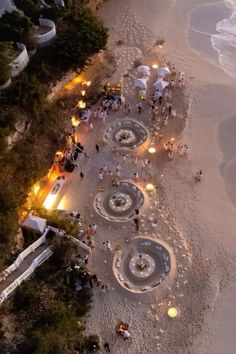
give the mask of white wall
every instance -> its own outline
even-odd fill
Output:
[[[47,33],[40,35],[39,34],[35,35],[35,39],[38,45],[46,45],[50,44],[51,41],[55,38],[56,34],[56,28],[55,24],[52,20],[46,19],[44,19],[40,18],[39,21],[40,25],[49,27],[52,29],[47,32]]]
[[[21,51],[17,58],[13,60],[10,64],[11,68],[11,77],[15,77],[21,73],[28,64],[29,60],[28,52],[27,51],[26,46],[22,43],[17,43],[17,46]]]
[[[0,18],[6,11],[8,12],[12,12],[13,10],[17,10],[16,8],[11,1],[12,0],[0,0]]]

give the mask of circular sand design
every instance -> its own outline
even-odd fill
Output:
[[[129,119],[125,119],[123,120],[119,120],[115,122],[108,128],[106,130],[103,137],[104,141],[116,146],[122,149],[134,149],[143,144],[148,138],[148,131],[143,125],[136,121]]]
[[[144,203],[144,198],[143,194],[139,188],[133,183],[129,181],[121,181],[117,187],[112,187],[108,190],[103,192],[98,193],[95,198],[94,205],[96,211],[102,216],[107,219],[111,221],[122,222],[129,221],[135,214],[135,208],[139,209]]]
[[[115,277],[121,286],[134,293],[141,293],[155,289],[158,286],[166,279],[171,269],[171,257],[166,245],[159,241],[158,242],[152,239],[142,238],[134,238],[127,246],[116,253],[113,260],[113,269]]]

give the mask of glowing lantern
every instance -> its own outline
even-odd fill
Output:
[[[178,315],[178,311],[177,308],[173,307],[170,307],[167,312],[168,316],[172,318],[176,317]]]
[[[86,91],[84,90],[82,90],[81,93],[82,96],[85,96]]]
[[[34,194],[37,195],[38,191],[40,190],[40,186],[37,184],[36,183],[33,187]]]
[[[148,152],[152,154],[154,154],[156,152],[156,148],[154,147],[149,147]]]
[[[86,103],[84,101],[80,100],[79,100],[76,106],[77,107],[82,109],[86,107]]]
[[[154,190],[154,185],[152,184],[147,184],[146,186],[146,190],[150,192]]]
[[[71,116],[71,123],[73,127],[77,127],[80,123],[81,122],[77,119],[76,118],[75,116]]]

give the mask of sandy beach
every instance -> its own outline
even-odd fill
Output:
[[[187,115],[186,126],[181,136],[177,135],[180,142],[188,144],[190,150],[187,158],[177,158],[170,162],[161,157],[153,158],[153,169],[152,182],[157,184],[157,190],[150,196],[145,194],[145,202],[142,213],[142,234],[168,243],[173,250],[176,266],[173,270],[171,283],[146,293],[135,295],[120,286],[112,273],[112,255],[105,255],[101,245],[104,240],[109,239],[113,248],[118,244],[124,246],[124,235],[134,235],[131,223],[110,223],[98,217],[88,201],[97,192],[97,185],[94,181],[94,176],[102,165],[109,163],[108,169],[121,162],[122,154],[114,153],[110,161],[110,147],[103,147],[102,154],[98,154],[95,168],[90,161],[85,163],[83,171],[89,182],[89,193],[83,193],[84,186],[75,179],[68,193],[70,202],[66,207],[72,210],[77,209],[86,214],[88,221],[98,223],[95,247],[89,265],[92,271],[98,271],[100,277],[108,282],[110,289],[106,295],[96,290],[92,309],[87,322],[88,333],[98,333],[103,340],[109,341],[112,353],[143,354],[167,353],[216,354],[233,354],[236,346],[235,301],[236,294],[235,265],[236,246],[235,233],[236,188],[235,184],[236,164],[235,133],[236,129],[235,80],[223,70],[216,50],[211,47],[211,36],[215,34],[214,25],[231,13],[222,2],[187,0],[176,1],[134,0],[108,0],[98,12],[110,31],[108,49],[114,56],[118,68],[110,81],[122,80],[123,95],[133,108],[137,102],[131,78],[124,79],[123,74],[134,75],[133,63],[136,59],[150,66],[156,58],[174,64],[185,76],[184,99],[182,93],[174,97],[181,124],[165,130],[165,134],[172,134],[181,131],[184,119]],[[80,129],[80,139],[88,152],[93,151],[97,139],[103,135],[105,127],[95,121],[89,142],[86,137],[86,130]],[[117,336],[115,328],[119,320],[130,322],[131,340],[125,341]],[[138,120],[151,130],[146,112],[137,117],[136,109],[132,109],[132,118]],[[129,163],[129,170],[122,165],[121,174],[123,179],[131,179],[136,167]],[[177,306],[179,313],[176,319],[169,319],[166,313],[169,306]],[[194,182],[194,175],[201,168],[205,176],[199,185]],[[108,124],[117,119],[124,119],[120,111],[108,117]],[[153,51],[153,46],[160,38],[165,41],[163,47],[159,47],[157,52]],[[144,190],[145,184],[140,183],[140,188]],[[81,190],[80,198],[75,198]],[[209,17],[208,28],[205,23]],[[207,16],[201,16],[202,11]]]
[[[156,37],[164,38],[166,42],[165,53],[171,61],[191,79],[190,83],[193,99],[190,118],[185,133],[191,152],[188,163],[194,168],[201,167],[204,171],[205,179],[194,195],[192,191],[187,189],[181,178],[188,180],[188,173],[183,177],[183,170],[175,172],[171,167],[165,172],[170,178],[171,172],[176,186],[170,186],[171,178],[166,179],[166,195],[174,216],[179,220],[181,227],[187,239],[191,233],[195,243],[204,245],[203,252],[217,264],[218,258],[223,257],[226,264],[221,275],[223,279],[234,273],[236,268],[233,259],[236,249],[235,232],[236,228],[235,213],[235,198],[236,194],[235,177],[235,130],[236,126],[234,97],[235,93],[235,80],[226,75],[219,65],[217,54],[209,45],[203,44],[206,49],[204,53],[196,50],[202,46],[202,35],[196,37],[196,33],[189,33],[188,27],[191,12],[201,3],[208,8],[207,22],[208,26],[207,31],[213,34],[214,27],[218,21],[226,18],[229,13],[223,2],[216,3],[193,1],[138,1],[120,2],[111,1],[105,5],[102,11],[107,22],[106,11],[112,8],[114,13],[119,12],[122,7],[129,8],[130,13],[136,13],[138,21]],[[236,314],[235,305],[235,279],[231,278],[229,282],[229,288],[218,295],[210,316],[209,329],[209,346],[206,352],[214,354],[223,352],[230,354],[234,352],[236,341],[234,335],[236,328],[234,319]],[[202,15],[197,21],[199,28],[202,32],[206,31],[206,21]],[[202,228],[205,230],[195,234],[191,232],[195,223],[195,228]],[[191,48],[191,35],[195,42],[195,48]],[[217,329],[215,332],[215,311],[217,315]],[[198,349],[196,353],[203,353],[202,349]],[[184,201],[180,200],[185,195]]]

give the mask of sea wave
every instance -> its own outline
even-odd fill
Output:
[[[217,34],[213,34],[211,37],[211,42],[214,49],[218,52],[219,60],[221,66],[224,71],[231,77],[236,78],[236,59],[235,61],[236,55],[236,0],[225,0],[225,5],[233,12],[229,18],[223,19],[217,23],[216,28]]]

